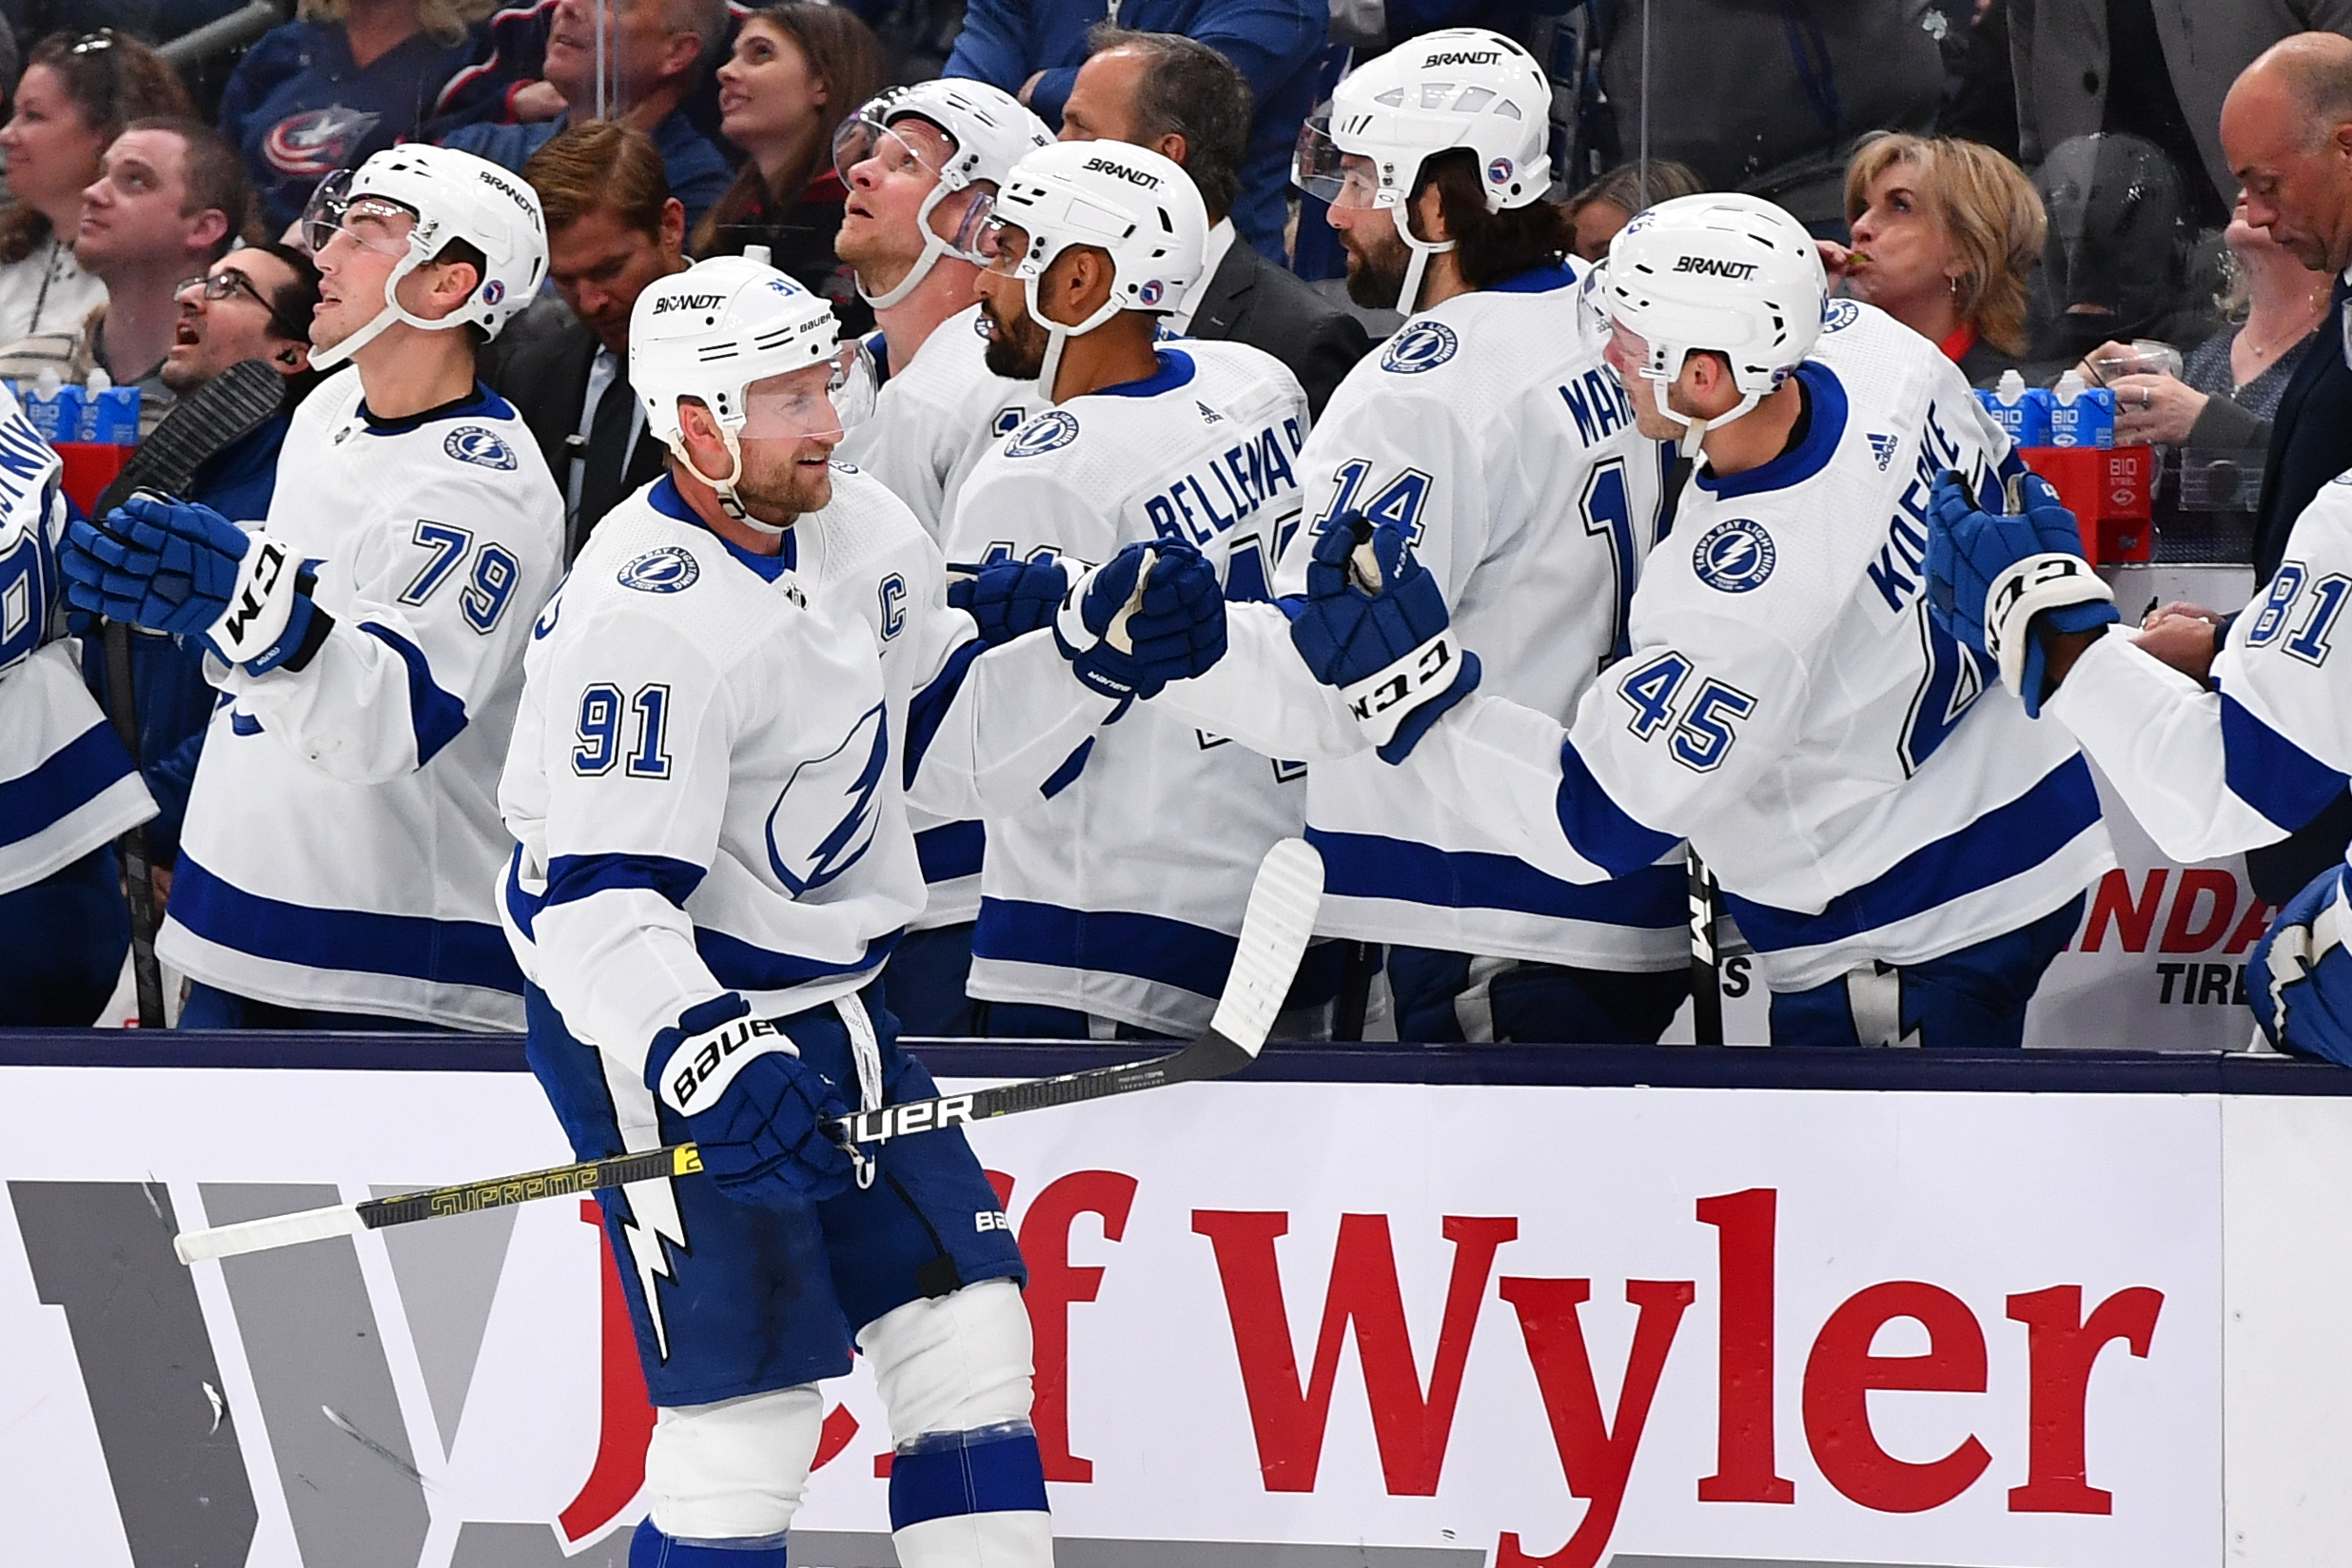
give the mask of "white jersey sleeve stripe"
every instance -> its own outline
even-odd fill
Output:
[[[469,720],[464,702],[436,683],[427,657],[421,648],[404,637],[375,621],[361,621],[359,630],[382,641],[396,653],[406,668],[410,715],[415,736],[417,767],[424,766],[464,729]]]
[[[2287,833],[2302,828],[2346,790],[2347,775],[2319,760],[2223,690],[2219,694],[2220,720],[2225,761],[2225,778],[2230,793]]]
[[[1498,910],[1556,919],[1624,925],[1652,930],[1678,929],[1688,920],[1687,874],[1681,864],[1645,865],[1604,883],[1574,883],[1550,876],[1517,857],[1484,852],[1452,851],[1387,836],[1323,830],[1309,825],[1304,836],[1324,859],[1326,897],[1405,898],[1433,907]]]
[[[171,916],[196,936],[279,964],[401,977],[443,986],[467,987],[520,994],[524,981],[501,929],[495,924],[297,905],[239,889],[195,862],[184,846],[172,888]]]

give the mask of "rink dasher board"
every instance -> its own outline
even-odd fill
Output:
[[[2352,1189],[2352,1076],[2298,1065],[2079,1054],[1969,1063],[1899,1052],[1389,1050],[1294,1052],[1257,1070],[1289,1080],[1202,1085],[975,1128],[972,1145],[1010,1194],[1002,1214],[1029,1254],[1042,1372],[1038,1417],[1066,1565],[1372,1564],[1454,1568],[1492,1561],[1934,1565],[1954,1568],[2330,1561],[2352,1510],[2341,1498],[2352,1370],[2327,1327],[2352,1297],[2352,1270],[2333,1261]],[[618,1562],[639,1499],[642,1398],[603,1374],[617,1341],[599,1234],[569,1198],[180,1271],[167,1229],[557,1164],[570,1153],[511,1044],[342,1040],[218,1043],[215,1058],[371,1066],[0,1067],[0,1472],[50,1506],[26,1516],[44,1560],[487,1567]],[[885,1419],[862,1373],[828,1385],[828,1451],[797,1526],[811,1564],[886,1563]],[[990,1059],[1021,1075],[1108,1059],[1085,1048],[931,1049],[944,1078]],[[2068,1331],[2127,1329],[2070,1371]],[[1335,1282],[1352,1329],[1319,1358]],[[206,1042],[147,1038],[147,1049],[195,1060]]]

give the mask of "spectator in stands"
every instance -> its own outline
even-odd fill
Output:
[[[643,133],[610,122],[593,122],[568,129],[536,152],[523,172],[540,200],[549,238],[549,278],[572,314],[560,330],[534,339],[500,366],[494,384],[518,409],[539,441],[551,475],[565,491],[567,562],[612,506],[663,473],[666,447],[645,437],[643,410],[627,379],[628,332],[635,301],[648,284],[683,269],[684,208],[669,190],[658,150]]]
[[[1939,345],[1973,383],[1990,385],[2027,355],[2028,280],[2042,252],[2048,225],[2040,196],[2018,167],[1993,149],[1967,142],[1890,133],[1866,142],[1848,164],[1844,194],[1852,246],[1824,242],[1823,260],[1833,278],[1843,278],[1844,293],[1876,305]]]
[[[1244,342],[1281,360],[1297,376],[1318,418],[1333,389],[1371,344],[1358,319],[1237,238],[1231,212],[1246,147],[1250,88],[1227,58],[1204,44],[1175,34],[1131,31],[1102,23],[1089,35],[1093,51],[1077,72],[1064,106],[1062,140],[1116,140],[1148,147],[1183,166],[1201,193],[1211,225],[1203,274],[1164,323],[1174,334]]]
[[[161,378],[175,394],[186,397],[237,363],[261,359],[286,380],[284,402],[276,417],[209,458],[198,469],[183,499],[207,504],[233,520],[264,520],[274,491],[278,456],[294,409],[318,379],[308,366],[310,319],[320,295],[317,268],[304,252],[275,242],[237,248],[181,284],[176,295],[178,325]],[[133,628],[133,695],[139,732],[139,765],[160,813],[147,827],[159,909],[167,898],[190,785],[217,695],[202,675],[202,646]],[[102,641],[91,637],[84,644],[84,675],[102,704],[109,707]]]
[[[147,46],[109,31],[81,37],[55,33],[37,44],[16,89],[13,113],[0,131],[11,204],[0,210],[0,344],[41,333],[73,330],[105,297],[105,285],[75,262],[72,247],[85,190],[99,174],[101,155],[130,120],[188,113],[187,95],[169,67]]]
[[[1183,35],[1205,44],[1229,60],[1247,81],[1255,106],[1231,215],[1242,238],[1269,259],[1284,259],[1290,159],[1300,128],[1312,108],[1330,11],[1323,0],[1127,0],[1112,12],[1119,26],[1138,30]],[[1088,29],[1103,16],[1099,0],[971,0],[945,74],[978,77],[1012,93],[1056,127],[1088,50]]]
[[[2135,135],[2100,133],[2073,139],[2052,149],[2033,177],[2048,214],[2049,231],[2040,279],[2053,313],[2036,348],[2037,358],[2068,365],[2104,342],[2152,339],[2174,344],[2196,343],[2219,325],[2209,295],[2189,286],[2193,231],[2176,166],[2156,145]]]
[[[244,54],[223,93],[218,125],[245,159],[268,233],[279,234],[294,222],[320,178],[338,168],[355,167],[373,152],[400,141],[415,139],[440,90],[468,58],[468,0],[300,0],[296,20],[266,33]]]
[[[694,225],[692,249],[696,255],[740,254],[749,244],[768,245],[773,265],[832,300],[848,331],[864,332],[872,317],[856,292],[853,276],[833,252],[848,192],[832,162],[832,143],[837,126],[883,87],[882,49],[870,28],[850,10],[813,0],[794,0],[755,12],[741,25],[731,57],[718,72],[723,132],[749,159],[708,217]]]
[[[92,369],[104,368],[117,385],[141,387],[141,434],[160,421],[175,397],[161,372],[178,336],[180,284],[225,252],[244,233],[252,203],[242,162],[225,138],[196,120],[168,117],[133,121],[106,151],[100,175],[86,190],[74,249],[81,265],[107,285],[107,299],[73,328],[33,335],[0,349],[0,376],[29,382],[50,367],[68,382],[84,382]]]
[[[1653,160],[1646,166],[1630,162],[1610,169],[1577,193],[1567,202],[1567,215],[1575,229],[1574,253],[1582,260],[1595,263],[1606,258],[1611,241],[1637,213],[1659,202],[1700,192],[1705,188],[1695,173],[1685,165],[1669,160]]]
[[[644,131],[661,153],[669,185],[694,222],[728,188],[729,160],[695,126],[681,107],[722,45],[730,22],[726,0],[557,0],[542,68],[545,85],[561,100],[561,111],[534,123],[464,125],[441,138],[444,144],[486,158],[519,174],[535,152],[574,123],[604,116]],[[598,9],[603,18],[601,49],[608,78],[598,96]]]

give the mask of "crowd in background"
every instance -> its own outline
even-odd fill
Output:
[[[833,151],[842,123],[889,84],[957,75],[993,83],[1067,134],[1110,135],[1174,152],[1204,191],[1219,287],[1189,303],[1180,328],[1257,343],[1293,368],[1315,407],[1397,317],[1347,298],[1323,207],[1288,184],[1299,127],[1346,70],[1406,38],[1445,26],[1488,26],[1525,42],[1553,78],[1553,187],[1589,261],[1645,206],[1699,189],[1744,189],[1783,205],[1818,237],[1835,288],[1890,311],[1989,388],[2009,371],[2045,386],[2070,371],[2117,393],[2118,439],[2166,447],[2158,559],[2247,560],[2270,421],[2328,311],[2330,281],[2249,223],[2218,135],[2222,97],[2245,63],[2281,37],[2313,28],[2352,32],[2352,11],[2316,0],[2109,0],[2103,8],[2029,0],[1594,0],[1560,10],[1493,0],[1126,0],[1110,28],[1095,0],[795,0],[752,11],[720,0],[536,0],[489,14],[480,0],[300,0],[295,16],[223,49],[235,0],[10,0],[0,6],[7,205],[0,207],[0,377],[140,387],[143,427],[231,363],[259,358],[285,378],[284,418],[310,384],[305,326],[319,289],[299,220],[319,181],[399,142],[427,140],[475,152],[529,178],[546,206],[551,292],[482,356],[483,378],[522,409],[565,493],[571,553],[611,503],[658,472],[661,455],[622,396],[629,305],[645,284],[699,258],[764,246],[776,265],[833,301],[847,334],[872,331],[876,318],[837,242],[860,197]],[[152,830],[158,892],[167,892],[174,814],[210,702],[193,661],[150,638],[139,670],[142,769],[165,813]],[[211,464],[195,497],[265,506],[276,447],[269,430]],[[1203,44],[1233,69],[1221,76],[1155,37]]]

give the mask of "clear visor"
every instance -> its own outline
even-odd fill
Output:
[[[415,224],[415,213],[405,206],[378,195],[351,195],[353,171],[340,168],[323,179],[310,197],[297,229],[304,247],[314,256],[322,253],[339,233],[364,248],[400,258],[407,253],[409,233]]]
[[[746,389],[742,439],[756,441],[794,441],[844,434],[864,422],[873,413],[877,380],[872,360],[862,342],[842,344],[832,359],[759,382]]]
[[[1303,192],[1328,205],[1338,206],[1362,207],[1374,206],[1379,190],[1377,167],[1371,159],[1343,151],[1328,134],[1329,115],[1325,113],[1309,118],[1302,127],[1294,149],[1292,182]]]
[[[987,214],[980,219],[972,236],[973,247],[971,259],[978,261],[987,270],[1008,277],[1018,276],[1029,250],[1029,236],[1024,228],[994,211],[993,203],[983,198]],[[975,204],[976,212],[984,204]]]
[[[1612,319],[1605,323],[1605,339],[1604,359],[1622,380],[1629,375],[1657,379],[1652,362],[1651,348],[1647,340],[1621,323]]]
[[[839,125],[833,139],[833,168],[846,185],[850,183],[853,169],[871,160],[879,160],[885,173],[925,171],[935,178],[941,173],[952,149],[945,134],[926,121],[904,117],[893,125],[886,125],[863,110]]]

